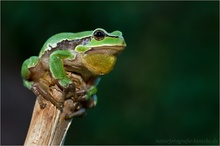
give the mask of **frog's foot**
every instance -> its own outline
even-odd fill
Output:
[[[72,117],[82,116],[86,114],[86,109],[84,108],[80,108],[80,109],[76,111],[69,114],[66,114],[65,119],[68,120],[74,118]]]
[[[81,102],[82,101],[86,101],[93,97],[97,92],[97,87],[96,86],[92,86],[87,90],[80,90],[75,93],[79,96],[78,97],[77,101]]]
[[[76,91],[76,93],[77,97],[72,99],[74,103],[73,103],[71,108],[69,112],[71,113],[66,114],[65,118],[66,120],[70,119],[74,117],[80,116],[84,116],[86,114],[86,110],[87,108],[91,108],[95,106],[96,106],[97,102],[97,96],[92,94],[94,94],[97,92],[93,92],[91,91],[95,91],[93,87],[91,88],[90,89],[86,91],[87,90],[80,90]]]
[[[86,108],[92,108],[96,106],[97,104],[97,100],[98,102],[97,97],[98,96],[94,95],[93,96],[88,99],[88,100],[81,102],[82,106]]]
[[[37,82],[39,83],[34,83],[31,88],[31,89],[37,97],[38,99],[39,105],[40,103],[41,108],[45,108],[46,105],[43,103],[42,98],[43,97],[44,99],[49,101],[55,106],[59,109],[61,110],[63,107],[63,102],[60,102],[58,101],[54,98],[52,96],[49,92],[48,90],[50,89],[47,88],[41,83]]]

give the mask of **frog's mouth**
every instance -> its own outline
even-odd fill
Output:
[[[125,46],[103,46],[105,47],[101,46],[103,47],[96,47],[92,48],[85,53],[88,54],[105,54],[117,56],[119,54],[124,50]]]
[[[81,55],[82,60],[84,64],[90,72],[91,72],[96,75],[103,75],[109,73],[113,68],[115,64],[117,58],[116,58],[119,53],[126,47],[122,46],[115,47],[109,47],[109,46],[107,47],[98,48],[93,48],[84,54]]]

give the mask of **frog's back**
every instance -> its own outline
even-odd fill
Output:
[[[44,44],[39,54],[39,57],[41,57],[44,53],[46,51],[56,47],[58,43],[64,40],[72,40],[81,39],[85,37],[89,37],[92,33],[92,31],[83,31],[85,32],[73,33],[69,32],[59,33],[54,35],[47,40]]]

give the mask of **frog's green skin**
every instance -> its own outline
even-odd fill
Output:
[[[94,106],[96,104],[97,100],[95,95],[97,91],[96,86],[100,75],[106,74],[112,70],[114,66],[116,59],[117,55],[125,48],[126,44],[122,35],[121,31],[115,31],[111,33],[106,32],[104,29],[98,28],[93,31],[87,31],[76,33],[60,33],[53,36],[46,41],[41,50],[38,58],[37,56],[33,56],[28,59],[24,61],[21,71],[24,86],[31,90],[39,97],[41,96],[45,99],[50,101],[59,108],[62,108],[62,103],[59,102],[52,98],[48,91],[49,89],[49,85],[44,77],[48,72],[52,78],[58,86],[62,89],[64,93],[66,98],[68,92],[75,92],[75,86],[72,80],[67,77],[67,72],[70,72],[79,75],[87,85],[84,97],[88,100],[93,97]]]

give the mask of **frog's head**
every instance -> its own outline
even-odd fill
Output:
[[[126,47],[126,44],[121,32],[119,31],[115,31],[111,33],[106,32],[104,29],[99,28],[92,31],[92,32],[90,41],[87,44],[83,45],[79,45],[74,49],[79,53],[80,53],[81,58],[84,65],[90,72],[96,75],[103,75],[111,71],[113,68],[115,64],[117,55]]]

